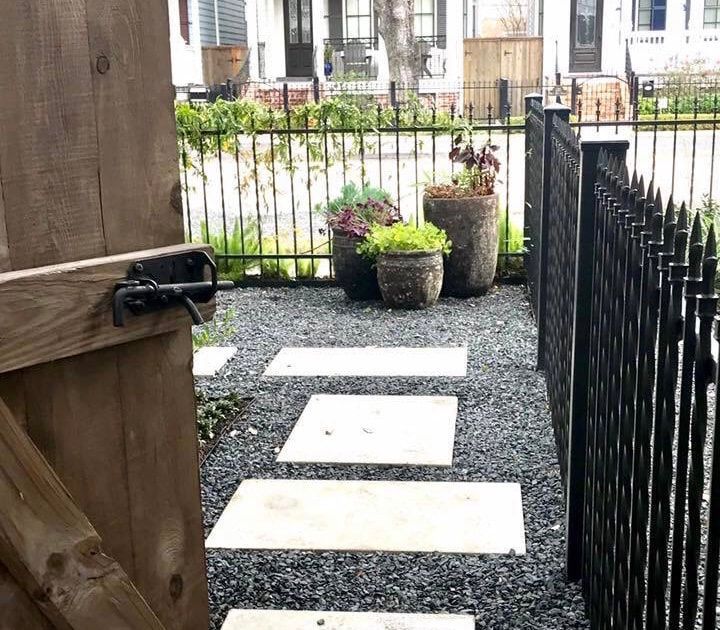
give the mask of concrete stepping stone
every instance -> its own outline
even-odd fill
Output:
[[[470,615],[428,614],[399,614],[377,613],[338,612],[283,611],[266,610],[231,610],[221,630],[317,630],[321,628],[325,630],[475,630],[474,616]]]
[[[469,554],[524,554],[526,549],[520,484],[506,483],[298,480],[270,480],[243,480],[206,541],[207,548],[417,552],[435,552]]]
[[[399,376],[466,376],[467,368],[467,347],[421,348],[395,347],[359,347],[345,348],[331,347],[323,348],[304,347],[300,348],[282,348],[265,371],[265,376],[366,376],[370,377]]]
[[[313,395],[277,458],[277,462],[451,466],[452,462],[458,401],[456,397],[406,396]]]
[[[193,356],[193,375],[197,377],[202,376],[215,376],[219,371],[237,352],[237,348],[233,347],[219,347],[208,346],[198,349]]]

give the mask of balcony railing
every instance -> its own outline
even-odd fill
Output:
[[[701,30],[668,30],[646,31],[632,31],[626,38],[627,47],[631,61],[633,71],[639,74],[662,72],[685,61],[696,61],[701,59],[709,66],[720,63],[720,29],[703,29]]]
[[[364,38],[328,38],[324,40],[325,59],[330,59],[333,67],[332,76],[353,77],[368,79],[377,78],[379,61],[378,37],[366,37]],[[417,77],[422,78],[441,78],[445,76],[446,66],[446,36],[424,36],[416,38],[417,46]]]

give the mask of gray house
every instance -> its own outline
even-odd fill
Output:
[[[203,47],[218,46],[247,46],[247,37],[246,4],[245,0],[198,0],[198,12],[201,43]]]

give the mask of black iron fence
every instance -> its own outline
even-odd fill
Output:
[[[187,239],[210,242],[215,248],[221,272],[238,281],[323,281],[332,279],[331,244],[322,210],[347,184],[380,186],[393,195],[405,220],[421,221],[424,185],[450,180],[457,167],[447,157],[458,134],[476,143],[497,143],[501,166],[498,186],[501,202],[500,231],[500,273],[513,274],[522,267],[523,237],[523,186],[515,183],[524,177],[523,120],[512,120],[509,115],[499,117],[492,108],[478,112],[471,106],[459,113],[453,103],[446,110],[411,101],[388,107],[354,98],[290,108],[288,100],[280,110],[242,101],[216,105],[211,120],[206,119],[208,108],[184,104],[179,107],[181,165]]]
[[[567,566],[570,579],[581,579],[592,628],[654,629],[667,628],[716,628],[720,539],[720,420],[715,398],[718,385],[718,350],[716,274],[717,260],[713,212],[695,211],[662,195],[659,187],[628,166],[630,142],[623,140],[574,139],[561,111],[544,111],[544,124],[550,147],[543,162],[543,182],[551,189],[529,236],[539,242],[536,273],[541,362],[547,372],[549,399],[567,497]]]

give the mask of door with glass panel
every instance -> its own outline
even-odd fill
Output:
[[[290,77],[313,77],[313,42],[312,19],[312,0],[284,0],[285,39],[286,43],[286,74]]]
[[[571,0],[570,57],[570,72],[601,72],[602,27],[603,0]]]

